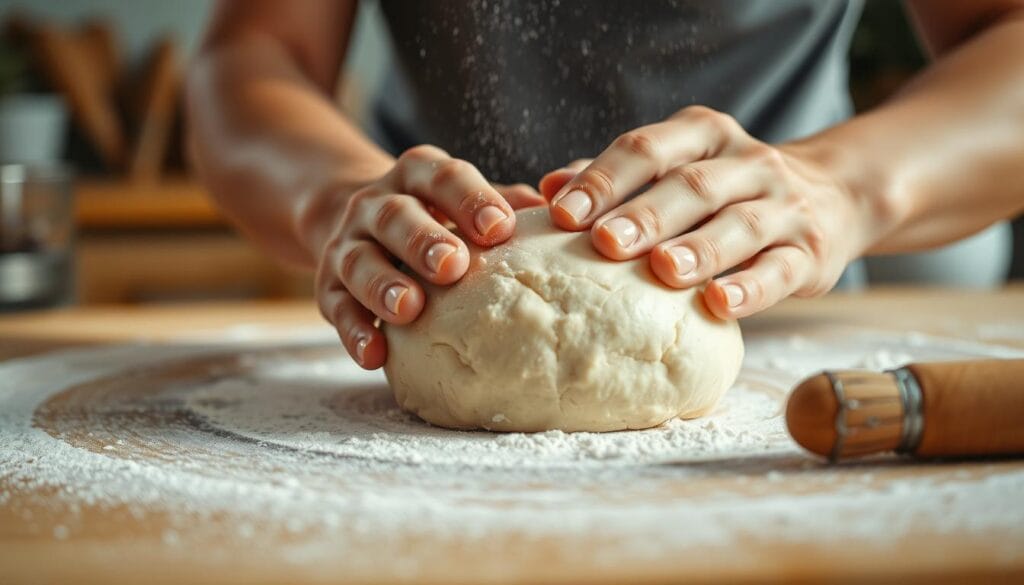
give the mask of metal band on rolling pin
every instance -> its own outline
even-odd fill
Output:
[[[923,434],[923,400],[920,386],[916,378],[907,367],[884,372],[893,377],[899,397],[899,401],[902,412],[902,418],[900,422],[899,441],[895,449],[897,453],[913,453],[919,445]],[[842,375],[826,370],[824,374],[827,378],[836,399],[837,407],[834,423],[835,440],[829,455],[830,461],[836,462],[843,457],[851,431],[849,424],[849,415],[854,403],[860,404],[858,400],[849,400]]]
[[[888,371],[894,376],[897,383],[904,409],[901,437],[899,445],[896,449],[896,453],[912,453],[916,450],[920,443],[924,428],[923,407],[923,398],[921,389],[917,379],[907,367],[904,367]]]
[[[835,463],[840,459],[845,444],[845,440],[848,433],[847,420],[847,412],[848,406],[845,397],[845,393],[842,380],[834,373],[830,371],[825,371],[824,374],[828,379],[835,395],[838,406],[834,427],[836,437],[829,458],[830,462]]]

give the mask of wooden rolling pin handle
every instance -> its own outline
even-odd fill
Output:
[[[909,448],[913,454],[923,456],[950,456],[1024,453],[1024,360],[985,360],[981,361],[913,364],[906,366],[916,379],[921,389],[923,401],[923,429],[918,444]]]

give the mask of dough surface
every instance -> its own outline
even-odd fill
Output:
[[[625,263],[607,260],[592,249],[588,232],[572,233],[552,228],[546,207],[519,211],[515,236],[506,243],[485,251],[471,245],[472,263],[466,276],[448,289],[424,283],[428,301],[422,315],[411,325],[386,327],[389,350],[385,371],[399,406],[431,423],[447,428],[529,432],[556,429],[567,431],[607,431],[648,428],[675,417],[693,418],[709,411],[736,378],[744,351],[738,324],[719,320],[708,312],[697,288],[683,291],[664,286],[651,274],[646,256]]]

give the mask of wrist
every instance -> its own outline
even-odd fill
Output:
[[[908,191],[891,171],[892,165],[881,164],[875,159],[874,154],[856,146],[851,136],[843,136],[845,127],[839,126],[817,135],[779,146],[786,152],[816,167],[828,181],[832,183],[849,206],[852,215],[850,223],[850,261],[868,253],[882,240],[907,222],[912,210],[912,200]]]

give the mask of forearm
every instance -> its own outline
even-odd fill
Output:
[[[391,157],[370,141],[303,72],[288,51],[270,36],[249,33],[206,49],[191,71],[187,94],[190,123],[190,147],[199,173],[226,214],[263,247],[285,262],[311,267],[348,192],[385,174],[393,163]]]
[[[1001,20],[940,59],[881,107],[808,139],[783,146],[815,159],[843,183],[861,211],[860,253],[884,253],[914,251],[950,242],[975,232],[1000,219],[1011,217],[1024,208],[1024,15],[1018,12]]]

